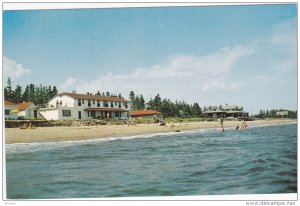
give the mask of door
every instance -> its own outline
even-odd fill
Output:
[[[37,119],[37,110],[34,110],[34,118]]]
[[[78,119],[81,119],[81,111],[79,111],[78,114]]]

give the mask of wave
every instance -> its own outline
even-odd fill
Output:
[[[177,132],[158,133],[150,134],[146,134],[127,136],[120,136],[108,137],[96,138],[85,140],[78,140],[50,142],[42,142],[22,143],[18,143],[6,144],[5,147],[6,154],[19,153],[24,153],[31,152],[42,151],[67,147],[77,145],[94,144],[120,140],[121,141],[126,140],[151,138],[161,136],[176,136],[189,133],[194,133],[198,131],[183,131],[179,133]]]

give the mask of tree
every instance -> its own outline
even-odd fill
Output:
[[[168,100],[166,99],[167,98],[163,99],[161,107],[161,112],[162,112],[164,117],[172,117],[171,102],[172,101]]]
[[[29,86],[27,85],[24,92],[22,96],[22,101],[24,101],[28,102],[29,100]]]
[[[35,88],[34,84],[30,84],[29,87],[29,101],[34,102],[35,102]]]
[[[162,103],[161,98],[159,94],[157,94],[154,98],[153,102],[154,100],[154,109],[157,111],[161,111],[161,109]]]
[[[53,86],[53,89],[51,94],[51,98],[57,95],[58,94],[58,90],[57,90],[56,86]]]
[[[194,103],[192,109],[192,116],[195,117],[199,117],[202,113],[202,111],[198,103]]]
[[[22,89],[20,85],[17,85],[15,90],[13,94],[13,99],[15,103],[21,103],[22,101]]]
[[[143,95],[140,95],[140,102],[139,103],[140,109],[144,110],[145,108],[145,101]]]
[[[14,101],[14,96],[13,92],[14,93],[12,89],[10,77],[9,77],[7,81],[7,85],[4,89],[4,98],[7,100],[15,102]]]

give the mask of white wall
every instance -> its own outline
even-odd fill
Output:
[[[72,107],[59,107],[58,110],[58,118],[61,120],[69,120],[78,119],[78,110],[76,108]],[[70,110],[71,112],[71,116],[63,116],[63,110]]]
[[[48,102],[48,107],[56,107],[56,104],[58,100],[59,106],[66,107],[73,107],[75,106],[75,102],[73,98],[66,95],[61,95],[63,96],[57,96],[52,99]],[[60,102],[62,103],[60,106]]]
[[[26,109],[22,111],[17,114],[18,117],[23,117],[25,119],[30,119],[34,118],[34,110],[36,110],[36,107],[32,102]]]
[[[49,110],[40,110],[40,112],[44,117],[45,118],[48,120],[58,120],[58,110],[56,109],[51,110],[47,109]]]
[[[18,115],[17,113],[11,113],[11,111],[19,109],[16,107],[18,106],[11,105],[7,105],[6,104],[5,109],[6,110],[9,110],[9,114],[4,116],[6,117],[4,118],[13,119],[17,119]],[[5,113],[5,112],[4,110],[4,115]]]

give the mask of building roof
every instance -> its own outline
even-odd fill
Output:
[[[241,110],[244,109],[240,106],[235,105],[231,106],[230,105],[229,105],[222,106],[222,109],[225,110]]]
[[[22,111],[23,110],[24,110],[31,104],[33,103],[31,102],[25,102],[17,104],[18,106],[18,110]]]
[[[102,96],[94,95],[83,94],[71,93],[63,92],[65,93],[61,93],[56,96],[59,96],[66,95],[71,97],[75,99],[93,100],[105,101],[109,101],[124,102],[129,102],[128,100],[117,97]]]
[[[132,110],[134,111],[130,111],[129,114],[132,116],[137,116],[152,115],[158,115],[162,114],[162,113],[155,110]]]
[[[32,102],[24,102],[16,104],[12,102],[5,100],[4,102],[5,106],[16,106],[18,110],[23,111],[21,110],[25,110],[31,103],[32,105]]]
[[[5,100],[4,103],[5,106],[16,106],[16,104],[12,102]]]

